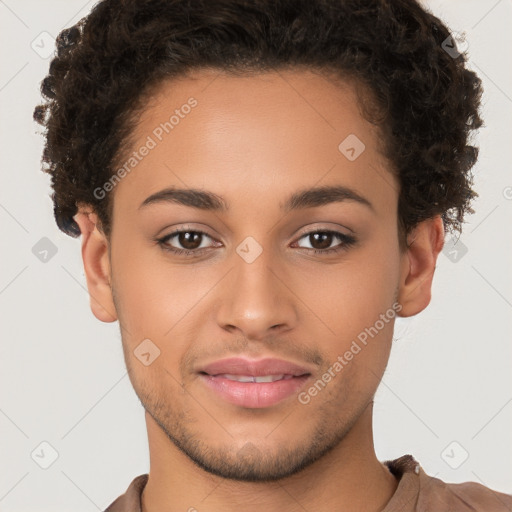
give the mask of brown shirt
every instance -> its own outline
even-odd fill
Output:
[[[382,512],[512,512],[512,495],[501,493],[488,488],[478,483],[470,482],[456,484],[444,482],[437,478],[427,475],[416,460],[410,455],[405,455],[397,459],[383,462],[399,481],[396,491]],[[133,480],[125,493],[117,498],[104,512],[141,512],[141,495],[148,478],[148,474],[143,474]]]

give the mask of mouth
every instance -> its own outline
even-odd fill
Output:
[[[209,391],[213,392],[215,399],[245,408],[256,409],[271,407],[298,393],[313,374],[309,369],[284,360],[270,359],[254,361],[238,358],[232,358],[215,362],[202,368],[198,373],[201,380]]]
[[[225,402],[245,408],[254,409],[260,409],[275,406],[289,397],[297,395],[311,376],[311,374],[307,374],[299,376],[285,375],[275,375],[259,376],[222,374],[216,375],[200,374],[201,379],[208,389],[213,392],[215,396]]]
[[[219,377],[233,381],[249,383],[249,382],[260,383],[268,383],[277,381],[282,380],[288,380],[294,378],[294,375],[287,374],[273,375],[265,375],[261,376],[247,375],[225,374],[221,374],[212,376]]]

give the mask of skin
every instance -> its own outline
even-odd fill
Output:
[[[236,78],[209,69],[176,81],[162,83],[144,110],[135,129],[133,150],[142,146],[154,129],[192,96],[199,104],[115,187],[111,240],[105,238],[94,212],[84,204],[75,217],[82,231],[82,254],[93,314],[103,322],[120,322],[125,359],[132,384],[146,411],[150,456],[149,480],[142,497],[143,511],[168,510],[248,511],[345,510],[381,511],[396,490],[397,481],[375,455],[372,424],[373,397],[387,365],[392,342],[394,320],[390,321],[306,406],[294,395],[269,408],[251,409],[228,404],[204,385],[196,372],[199,366],[237,354],[250,358],[276,357],[315,368],[306,390],[351,346],[352,341],[398,301],[402,318],[418,314],[429,304],[436,261],[445,237],[440,216],[420,223],[409,236],[410,247],[401,253],[398,243],[397,210],[399,187],[388,162],[379,151],[380,131],[361,116],[353,84],[336,84],[317,73],[298,69]],[[373,209],[351,199],[284,213],[278,207],[295,191],[322,185],[348,186],[372,203]],[[171,186],[206,190],[223,197],[230,207],[226,212],[212,212],[168,202],[138,208],[149,195]],[[209,247],[195,259],[168,253],[153,240],[177,229],[206,231],[209,235],[198,240],[195,247]],[[356,243],[335,254],[315,254],[310,250],[341,246],[335,235],[325,245],[304,234],[328,229],[354,235]],[[351,133],[365,143],[365,151],[354,161],[347,160],[337,146]],[[133,355],[138,345],[149,337],[161,354],[147,367]],[[257,240],[263,252],[249,264],[235,250],[248,235]],[[184,249],[184,238],[175,237],[166,243]]]

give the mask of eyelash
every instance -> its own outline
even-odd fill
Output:
[[[166,242],[178,235],[182,233],[194,233],[204,235],[210,238],[212,238],[209,234],[198,229],[181,229],[176,231],[161,238],[154,239],[163,250],[185,257],[196,257],[204,253],[204,251],[209,249],[208,247],[194,250],[178,249],[168,245]],[[330,234],[334,235],[341,240],[341,244],[333,248],[321,250],[317,249],[301,248],[322,255],[338,253],[347,249],[354,245],[357,240],[352,236],[332,230],[314,230],[301,235],[298,240],[316,233]]]

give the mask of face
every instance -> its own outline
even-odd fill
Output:
[[[162,84],[141,115],[132,140],[137,162],[115,187],[109,261],[114,305],[121,328],[124,352],[131,381],[149,417],[181,451],[210,473],[241,480],[266,480],[292,475],[336,447],[370,404],[387,364],[396,314],[409,260],[399,249],[397,226],[398,185],[379,149],[380,132],[360,115],[354,90],[349,84],[336,84],[310,71],[291,71],[239,77],[204,71],[190,77]],[[160,192],[173,189],[191,189],[211,195],[201,197]],[[275,382],[237,382],[256,375]],[[274,367],[268,359],[285,361]],[[312,190],[321,187],[325,189],[315,196]],[[228,365],[225,359],[243,358]]]

